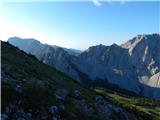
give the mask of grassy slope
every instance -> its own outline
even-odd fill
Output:
[[[142,119],[141,118],[148,120],[149,119],[156,120],[160,120],[160,101],[158,100],[154,100],[145,98],[137,97],[123,96],[116,93],[114,93],[106,92],[105,89],[100,88],[96,88],[95,91],[100,94],[104,95],[110,102],[120,106],[128,111],[132,112],[138,117],[142,117],[138,119]]]

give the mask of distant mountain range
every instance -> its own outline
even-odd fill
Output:
[[[50,45],[43,44],[36,40],[32,39],[23,39],[15,37],[8,39],[8,42],[13,45],[26,52],[36,56],[42,62],[54,67],[62,72],[63,72],[71,77],[88,85],[101,86],[108,88],[112,85],[115,90],[114,86],[118,89],[123,89],[134,92],[136,94],[152,98],[160,99],[160,40],[160,33],[155,33],[157,34],[138,35],[120,46],[114,44],[110,46],[101,45],[93,46],[82,52],[80,51],[58,47],[54,47]]]

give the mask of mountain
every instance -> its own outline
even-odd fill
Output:
[[[11,39],[10,37],[10,42],[13,44],[21,47],[21,50],[23,47],[24,50],[29,52],[31,50],[26,48],[30,47],[28,46],[33,46],[33,48],[35,51],[34,46],[39,46],[39,48],[43,47],[41,43],[37,40],[32,38],[30,39],[22,39],[18,37],[12,37]],[[71,55],[75,55],[75,56],[80,54],[82,51],[76,49],[70,48],[68,48],[60,47],[56,45],[52,45],[44,44],[45,47],[43,48],[48,47],[53,47],[54,49],[61,48],[65,50],[65,51]]]
[[[159,77],[153,77],[155,76],[159,76],[160,68],[160,34],[156,33],[158,34],[138,35],[120,46],[114,44],[110,46],[101,45],[93,46],[84,51],[78,55],[74,56],[64,52],[64,49],[53,52],[52,49],[45,49],[41,50],[45,45],[40,43],[40,48],[33,44],[27,47],[26,49],[21,45],[14,43],[15,38],[8,39],[8,42],[20,48],[20,49],[30,53],[34,55],[41,61],[54,67],[75,79],[83,82],[89,85],[96,85],[108,87],[112,84],[117,88],[113,89],[125,89],[133,92],[140,95],[153,98],[160,99],[160,94],[158,94],[160,91]],[[31,40],[24,40],[19,38],[19,40],[25,42]]]
[[[80,120],[131,120],[148,120],[159,119],[159,115],[160,103],[156,100],[152,100],[144,98],[127,96],[125,94],[121,95],[117,93],[108,92],[103,89],[97,88],[95,90],[87,87],[73,79],[58,71],[54,68],[47,65],[43,63],[33,56],[22,51],[6,42],[1,42],[1,100],[2,105],[1,116],[1,120],[9,120],[13,119],[20,120]]]
[[[126,43],[121,46],[114,44],[110,46],[99,45],[90,47],[90,48],[78,56],[78,60],[74,61],[79,70],[88,75],[90,79],[94,80],[99,79],[105,80],[111,83],[113,83],[119,86],[128,90],[136,92],[137,94],[141,94],[145,96],[156,98],[160,98],[158,94],[160,91],[160,85],[156,83],[159,83],[152,80],[155,84],[154,83],[154,88],[152,84],[150,78],[154,75],[160,71],[160,35],[158,34],[153,34],[151,35],[139,35],[133,38],[133,39]],[[81,65],[83,64],[84,66]]]
[[[18,47],[22,50],[28,53],[36,56],[37,58],[38,59],[44,63],[48,64],[49,65],[54,67],[62,72],[63,72],[68,75],[74,77],[72,78],[78,79],[78,75],[76,71],[73,69],[71,67],[69,63],[70,63],[72,57],[74,57],[74,56],[70,54],[65,50],[69,50],[70,49],[66,49],[56,46],[52,46],[45,44],[43,44],[38,41],[34,39],[22,39],[17,37],[13,37],[8,40],[9,43]]]

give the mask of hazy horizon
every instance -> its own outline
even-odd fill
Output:
[[[3,1],[0,18],[3,18],[1,22],[0,35],[0,39],[6,41],[10,37],[16,36],[22,38],[33,38],[38,40],[43,43],[69,48],[84,50],[91,46],[100,44],[109,45],[115,43],[119,45],[134,37],[139,34],[149,34],[156,33],[160,32],[159,27],[159,18],[160,12],[159,6],[160,2],[156,1],[151,2],[140,2],[136,1],[128,2],[111,2],[103,1],[99,2],[96,0],[92,1],[74,2],[39,2],[14,2],[17,0],[12,0],[12,2],[7,2],[7,0]]]

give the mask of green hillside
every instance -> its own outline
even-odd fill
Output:
[[[115,93],[108,92],[104,89],[100,88],[96,88],[95,91],[100,94],[103,95],[112,103],[120,106],[128,111],[132,112],[133,113],[138,117],[140,117],[139,119],[143,118],[144,119],[149,120],[147,119],[160,120],[160,102],[159,100],[155,100],[146,98],[137,97],[133,97],[126,95]]]

